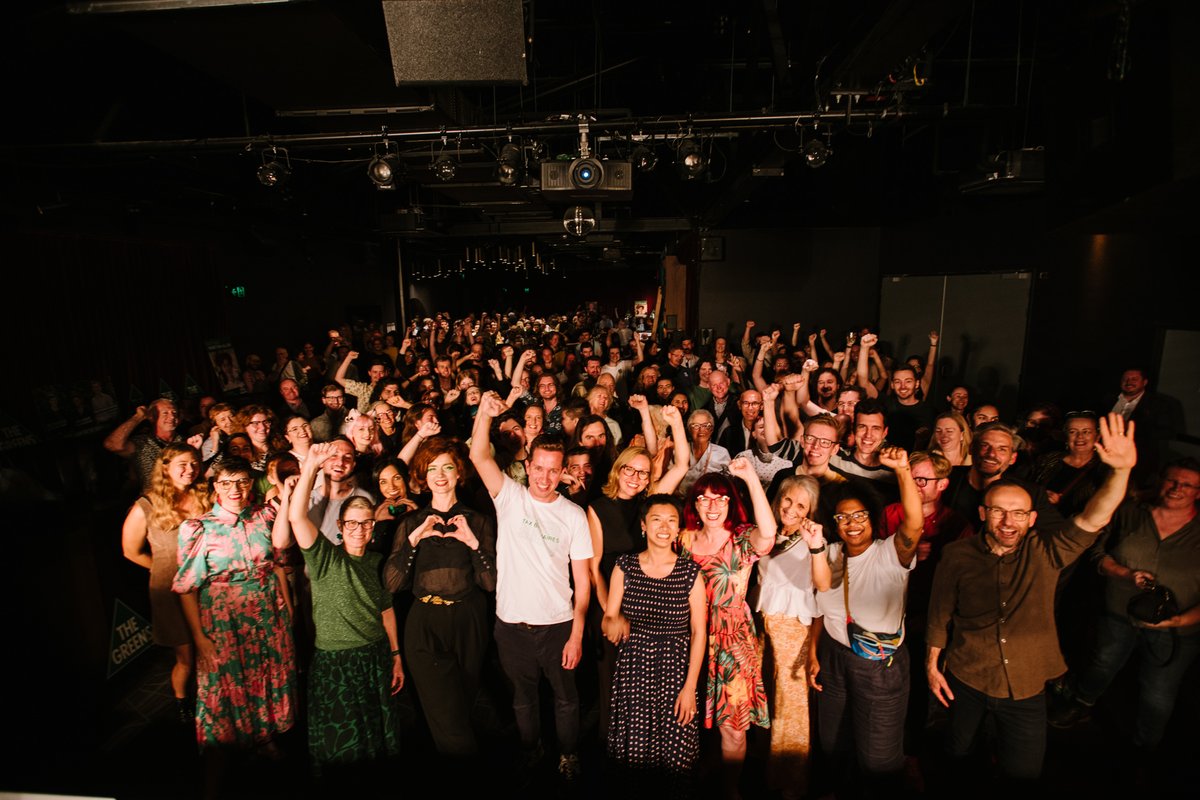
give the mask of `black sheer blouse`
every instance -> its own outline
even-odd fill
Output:
[[[478,590],[494,593],[496,586],[496,524],[486,516],[460,503],[456,503],[448,512],[437,512],[428,505],[406,515],[397,524],[392,550],[384,568],[384,584],[388,591],[395,593],[408,589],[418,598],[428,595],[436,595],[448,600],[461,600]],[[435,536],[424,538],[414,548],[410,543],[410,534],[432,514],[436,514],[446,521],[459,514],[464,516],[479,542],[479,547],[473,551],[457,539]]]

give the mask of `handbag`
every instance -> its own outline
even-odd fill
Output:
[[[904,613],[902,609],[900,629],[893,633],[880,633],[869,631],[856,624],[850,611],[848,555],[843,544],[843,588],[846,617],[847,634],[851,649],[854,654],[865,659],[877,661],[887,661],[887,666],[891,665],[894,655],[904,640]]]
[[[1179,614],[1179,608],[1177,600],[1173,592],[1167,587],[1157,583],[1149,586],[1130,598],[1127,607],[1127,614],[1137,621],[1145,623],[1156,624]]]

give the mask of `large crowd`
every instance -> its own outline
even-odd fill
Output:
[[[273,752],[276,737],[304,720],[312,769],[319,774],[401,755],[397,693],[414,690],[435,749],[450,764],[468,763],[485,746],[472,714],[493,663],[503,671],[521,754],[507,780],[522,786],[544,772],[569,785],[601,778],[634,795],[738,794],[750,735],[767,739],[766,784],[780,796],[919,791],[930,726],[943,729],[946,786],[986,788],[1036,781],[1044,768],[1047,724],[1068,727],[1085,718],[1135,653],[1142,673],[1129,747],[1147,753],[1160,746],[1185,674],[1200,652],[1200,462],[1169,458],[1170,421],[1143,368],[1126,369],[1117,392],[1078,412],[1039,402],[1016,420],[966,385],[936,386],[939,334],[929,333],[927,354],[893,359],[875,331],[855,331],[831,345],[827,330],[745,328],[739,341],[645,332],[638,321],[580,312],[545,318],[496,313],[414,320],[407,330],[333,328],[324,343],[277,349],[271,369],[247,357],[242,400],[204,397],[191,426],[167,398],[140,408],[107,437],[105,447],[128,458],[140,492],[121,533],[125,557],[149,569],[154,641],[176,652],[171,681],[181,720],[194,728],[209,765],[209,794],[220,795],[223,762],[238,751]],[[586,719],[594,719],[606,759],[581,758]],[[553,699],[553,732],[543,732],[543,685]],[[1095,644],[1069,640],[1082,626],[1094,631]],[[996,774],[980,773],[980,750]]]

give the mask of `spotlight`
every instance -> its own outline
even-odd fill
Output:
[[[690,180],[695,179],[702,175],[707,169],[707,161],[703,154],[702,146],[695,138],[690,137],[680,140],[677,146],[677,153],[676,162],[681,175],[686,179]]]
[[[572,163],[570,174],[571,183],[578,189],[590,189],[598,187],[603,180],[604,171],[601,163],[596,159],[584,157]]]
[[[818,168],[824,166],[831,152],[824,142],[815,138],[809,140],[804,147],[804,155],[805,163],[811,168]]]
[[[498,161],[497,174],[499,183],[506,186],[514,185],[520,180],[523,164],[521,148],[510,142],[501,149]]]
[[[264,186],[271,188],[276,188],[284,184],[291,176],[290,163],[286,149],[273,147],[261,151],[261,164],[257,171],[257,179]]]
[[[643,144],[638,144],[631,153],[630,160],[637,169],[642,172],[649,172],[654,170],[658,161],[658,157],[655,151]]]
[[[367,173],[369,178],[379,190],[394,190],[397,175],[399,171],[399,165],[396,156],[392,155],[383,156],[376,154],[369,163]]]
[[[591,209],[585,206],[574,206],[567,209],[563,217],[564,228],[568,234],[582,238],[596,228],[596,219]]]
[[[434,174],[441,180],[445,182],[453,180],[455,176],[457,166],[453,159],[447,154],[443,154],[438,157],[433,166]]]

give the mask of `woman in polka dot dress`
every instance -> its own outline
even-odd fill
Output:
[[[642,506],[641,526],[647,540],[644,552],[620,556],[613,570],[602,628],[606,637],[619,647],[613,683],[608,738],[608,756],[633,780],[621,782],[625,790],[636,795],[687,794],[689,778],[698,758],[697,686],[704,657],[708,603],[698,564],[673,552],[679,532],[681,510],[677,500],[664,494],[650,496]]]

